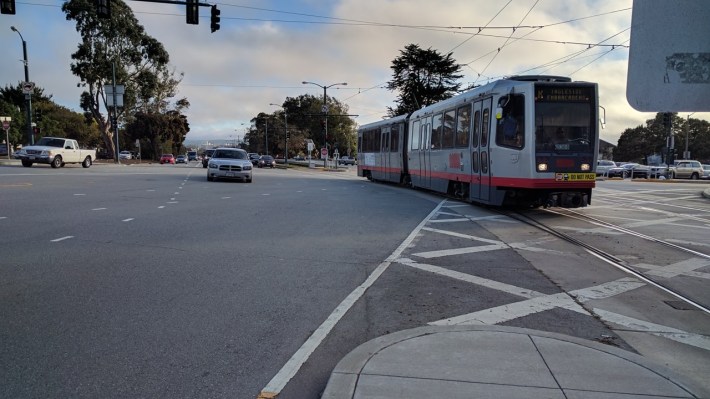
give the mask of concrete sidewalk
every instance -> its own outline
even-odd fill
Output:
[[[640,398],[710,398],[710,392],[689,383],[668,369],[651,363],[641,356],[607,345],[564,335],[513,327],[472,325],[447,327],[431,326],[402,331],[374,339],[358,347],[341,360],[333,371],[321,399],[356,398],[360,399],[387,398],[417,399],[444,398],[450,399],[489,398],[533,399],[540,398],[581,399]]]

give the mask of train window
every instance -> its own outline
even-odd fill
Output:
[[[487,108],[483,110],[482,122],[481,127],[481,147],[483,147],[487,146],[488,142],[489,123],[490,117],[490,110]]]
[[[442,148],[454,148],[455,119],[456,111],[453,109],[446,112],[443,117],[442,134]]]
[[[488,173],[488,158],[487,153],[488,152],[484,151],[480,153],[481,160],[480,165],[481,173],[486,174]]]
[[[390,135],[391,133],[390,151],[393,152],[397,152],[399,148],[399,138],[401,126],[401,124],[396,124],[398,125],[393,126]]]
[[[415,120],[412,125],[412,129],[410,133],[410,144],[411,142],[410,149],[413,150],[417,150],[419,149],[420,137],[420,120]]]
[[[384,152],[389,152],[389,147],[388,149],[389,143],[389,133],[390,132],[386,131],[382,133],[381,148],[381,152],[386,153]]]
[[[472,154],[472,169],[473,173],[478,173],[479,169],[479,153],[476,151],[475,150]]]
[[[474,149],[478,146],[478,142],[480,131],[480,116],[481,112],[478,110],[476,110],[474,115],[473,124],[474,129],[473,130],[472,145]]]
[[[469,141],[471,121],[471,104],[458,108],[457,113],[457,119],[455,139],[455,146],[464,148],[468,147]]]
[[[525,129],[524,120],[524,96],[518,94],[500,98],[502,103],[502,118],[497,122],[496,135],[496,144],[516,148],[522,148],[524,144],[524,133]]]
[[[433,118],[431,130],[431,149],[436,150],[440,149],[442,146],[442,114],[435,114]]]

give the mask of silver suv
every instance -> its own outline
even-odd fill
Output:
[[[678,160],[675,165],[670,172],[672,178],[688,178],[694,180],[696,180],[703,176],[703,169],[702,165],[699,161],[691,160]]]

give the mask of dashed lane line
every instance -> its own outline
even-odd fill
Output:
[[[51,240],[49,241],[54,242],[58,242],[66,240],[73,238],[75,237],[73,236],[65,236],[63,237]]]

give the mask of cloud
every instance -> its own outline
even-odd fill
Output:
[[[187,97],[191,104],[187,114],[191,128],[188,139],[195,141],[219,139],[243,133],[244,124],[260,112],[273,112],[285,98],[303,94],[322,95],[322,88],[301,84],[303,80],[325,85],[347,81],[348,86],[328,89],[328,94],[347,104],[359,124],[380,120],[388,106],[394,106],[395,94],[383,88],[391,76],[390,63],[406,45],[412,43],[444,53],[453,52],[453,58],[464,65],[462,82],[482,84],[492,79],[515,74],[550,74],[599,83],[600,103],[606,110],[606,128],[601,131],[602,138],[615,144],[623,130],[642,124],[654,115],[633,110],[625,99],[628,48],[595,47],[594,44],[628,45],[632,0],[516,1],[510,2],[403,0],[264,1],[246,0],[236,4],[219,3],[222,29],[212,34],[209,27],[209,7],[200,7],[200,25],[186,25],[183,6],[138,2],[128,2],[147,33],[163,43],[170,54],[172,67],[185,74],[177,98]],[[66,21],[59,7],[53,4],[45,6],[18,3],[18,14],[0,19],[7,29],[0,29],[7,56],[0,60],[0,75],[7,84],[13,85],[23,78],[20,39],[8,27],[15,24],[28,42],[31,78],[59,103],[77,111],[81,89],[76,87],[78,79],[69,72],[70,54],[75,51],[79,38],[72,21]],[[693,117],[707,119],[709,114],[696,113]],[[475,27],[489,26],[479,32]]]

